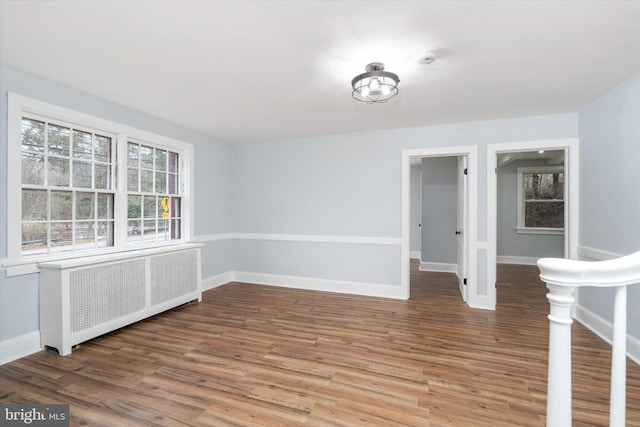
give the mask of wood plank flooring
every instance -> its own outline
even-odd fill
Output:
[[[205,292],[202,303],[185,306],[87,342],[65,358],[50,349],[0,367],[0,403],[70,403],[71,425],[112,426],[116,425],[209,426],[474,426],[543,426],[545,420],[548,330],[546,292],[535,267],[503,266],[499,267],[498,306],[495,312],[469,309],[460,301],[455,275],[419,272],[413,263],[411,300],[403,301],[233,283]],[[608,426],[610,347],[599,338],[576,322],[573,329],[574,426]],[[628,360],[627,426],[640,426],[640,366]]]

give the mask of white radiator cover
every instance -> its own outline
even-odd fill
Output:
[[[61,261],[39,263],[40,271],[40,327],[42,346],[49,346],[57,349],[60,355],[70,355],[73,346],[85,341],[193,300],[201,301],[200,256],[200,244],[188,244],[174,247],[131,252]]]

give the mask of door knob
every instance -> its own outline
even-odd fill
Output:
[[[461,231],[456,231],[455,233],[456,235],[460,235],[461,233]]]

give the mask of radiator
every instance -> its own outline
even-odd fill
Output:
[[[75,345],[193,300],[201,301],[200,268],[200,244],[189,244],[174,248],[157,249],[52,262],[39,263],[40,271],[40,328],[42,345],[56,348],[60,355],[69,355]]]

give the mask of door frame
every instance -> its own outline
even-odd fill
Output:
[[[570,259],[577,259],[578,234],[579,230],[578,216],[579,198],[578,186],[579,174],[579,147],[577,138],[522,141],[509,143],[487,144],[487,266],[486,270],[487,278],[487,305],[495,306],[497,298],[496,286],[497,242],[497,155],[501,153],[546,150],[564,150],[565,154],[565,207],[564,212],[565,222],[564,257]]]
[[[467,156],[457,156],[457,180],[456,197],[457,201],[456,212],[456,240],[457,266],[456,271],[459,281],[459,289],[463,300],[466,304],[468,298],[467,271],[467,248],[468,244],[467,229],[468,192],[468,180],[467,176],[468,170],[468,160]],[[459,248],[462,244],[462,249]]]
[[[401,268],[401,293],[406,300],[410,297],[410,167],[412,158],[439,157],[450,157],[467,156],[468,162],[468,170],[467,237],[466,241],[467,267],[467,279],[468,293],[467,304],[472,307],[476,306],[477,296],[477,213],[478,171],[478,148],[474,145],[465,146],[413,149],[402,150],[401,204],[401,252],[400,256]]]

